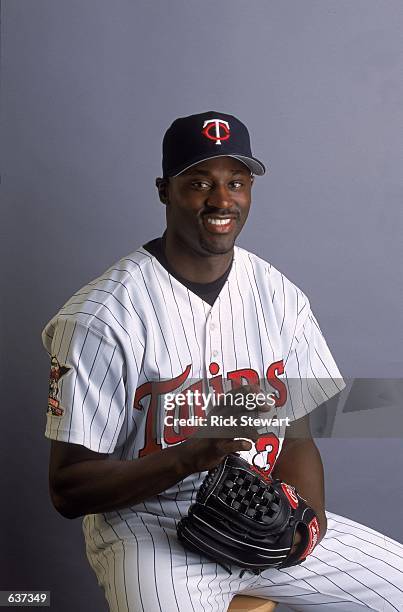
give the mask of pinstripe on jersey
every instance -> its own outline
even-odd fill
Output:
[[[60,416],[47,412],[46,437],[77,444],[129,461],[164,446],[178,434],[163,425],[162,397],[151,392],[149,383],[181,389],[207,379],[211,390],[232,381],[260,380],[287,400],[278,407],[293,419],[299,418],[344,388],[343,382],[304,293],[266,261],[236,246],[231,272],[212,307],[174,278],[144,247],[137,250],[75,293],[43,329],[43,345],[64,369],[58,384],[58,400],[63,412]],[[162,493],[130,508],[85,517],[83,523],[88,558],[104,589],[112,610],[225,610],[233,594],[238,590],[291,603],[300,610],[322,605],[330,609],[359,609],[371,607],[381,610],[403,610],[402,589],[403,546],[351,521],[333,515],[330,531],[302,567],[265,572],[258,578],[235,571],[229,576],[219,565],[183,549],[176,539],[175,524],[188,511],[205,473],[195,473]],[[253,463],[257,456],[272,468],[284,436],[284,427],[272,430],[267,444],[242,454]]]
[[[63,417],[48,415],[46,435],[51,438],[81,444],[95,451],[115,454],[120,457],[135,458],[148,441],[144,441],[148,397],[141,402],[143,409],[132,409],[136,390],[149,381],[171,380],[188,370],[187,381],[207,379],[210,363],[215,362],[224,378],[241,370],[253,372],[261,380],[266,378],[270,366],[276,379],[282,379],[288,390],[287,414],[297,419],[342,389],[343,384],[340,375],[304,294],[272,266],[251,253],[236,247],[233,265],[227,281],[213,306],[207,304],[168,273],[155,258],[141,248],[108,269],[104,274],[75,293],[46,326],[43,333],[43,343],[49,354],[55,355],[60,363],[70,368],[60,381],[59,401],[64,410]],[[166,446],[160,421],[154,443]]]

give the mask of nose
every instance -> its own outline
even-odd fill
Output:
[[[215,185],[213,189],[210,191],[208,199],[208,206],[213,208],[224,209],[224,210],[233,207],[233,202],[231,196],[231,194],[225,185]]]

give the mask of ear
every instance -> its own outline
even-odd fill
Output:
[[[255,178],[256,177],[252,174],[250,175],[251,185],[253,185]]]
[[[168,193],[168,189],[169,179],[165,178],[156,178],[155,183],[158,190],[159,198],[161,202],[165,205],[169,204]]]

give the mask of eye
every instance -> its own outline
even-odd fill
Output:
[[[193,187],[198,190],[207,190],[212,187],[211,186],[207,181],[194,181],[191,183],[192,187]]]
[[[235,180],[230,183],[231,188],[237,190],[241,189],[244,185],[243,181]]]

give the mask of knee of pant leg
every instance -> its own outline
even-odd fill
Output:
[[[240,595],[236,595],[232,600],[227,612],[273,612],[276,607],[276,603],[270,600],[249,596]]]

